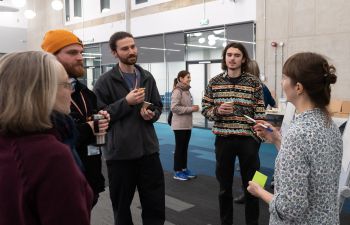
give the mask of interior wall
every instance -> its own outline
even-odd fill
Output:
[[[228,0],[206,1],[206,16],[209,20],[209,26],[220,24],[231,23],[248,20],[252,21],[256,20],[256,56],[262,71],[267,79],[266,83],[271,90],[276,92],[277,97],[282,96],[280,82],[282,65],[289,56],[298,51],[314,51],[326,55],[337,68],[338,80],[333,89],[332,94],[334,98],[350,100],[350,93],[347,89],[350,85],[350,77],[346,75],[350,73],[350,64],[348,63],[350,52],[350,2],[342,0],[325,1],[321,0],[311,0],[307,1],[289,0],[284,1],[274,0],[238,0],[236,4]],[[154,6],[145,9],[138,9],[132,13],[131,29],[135,36],[140,36],[171,31],[200,28],[199,21],[203,16],[203,8],[202,1],[188,0],[175,0],[168,2],[162,3],[162,7]],[[122,14],[117,17],[111,17],[111,21],[104,23],[105,16],[98,21],[94,21],[84,28],[88,23],[81,23],[78,27],[64,25],[63,12],[53,11],[50,7],[50,1],[42,0],[36,0],[37,17],[28,23],[27,50],[40,49],[40,44],[43,36],[47,30],[55,28],[67,28],[72,30],[84,39],[99,42],[106,41],[113,32],[126,29]],[[6,51],[26,48],[22,44],[9,47],[15,43],[12,39],[20,36],[18,35],[10,35],[12,42],[2,41],[0,51]],[[270,46],[273,41],[278,43],[283,42],[285,46],[274,48]],[[0,33],[6,34],[2,27],[0,27]],[[154,14],[154,7],[160,12]],[[23,41],[26,35],[20,35]],[[7,46],[11,49],[4,50]]]
[[[0,45],[0,53],[8,53],[18,51],[25,51],[27,48],[27,29],[23,28],[5,27],[0,27],[1,38]]]
[[[1,36],[0,41],[1,39],[0,46],[0,53],[7,53],[15,51],[23,51],[27,49],[27,21],[23,15],[23,10],[20,10],[20,13],[12,12],[0,12],[0,32]],[[10,0],[1,1],[1,5],[8,6],[12,6]]]
[[[177,9],[161,11],[159,12],[141,16],[136,16],[132,17],[130,22],[131,32],[135,37],[177,31],[201,28],[226,24],[242,22],[255,20],[256,13],[255,0],[242,0],[235,4],[230,1],[211,1],[205,4],[205,16],[209,21],[209,25],[205,26],[200,26],[200,21],[204,16],[204,8],[203,4],[192,5],[185,7],[182,6]],[[115,32],[119,30],[125,30],[125,20],[121,20],[98,25],[75,29],[73,31],[88,40],[93,40],[96,42],[101,42],[108,41],[109,37]],[[219,12],[221,16],[217,16]],[[150,9],[145,9],[146,11]]]
[[[335,65],[337,69],[338,81],[333,87],[331,97],[350,100],[350,92],[348,88],[350,85],[350,65],[349,61],[350,57],[350,13],[350,2],[341,0],[326,1],[322,0],[311,0],[307,1],[289,0],[284,1],[276,0],[262,0],[256,2],[257,11],[256,20],[257,60],[267,79],[267,84],[270,89],[274,91],[275,83],[275,76],[277,76],[277,97],[282,96],[281,88],[280,81],[281,83],[282,66],[286,59],[294,53],[302,51],[310,51],[319,53],[328,57],[331,63]],[[271,46],[271,42],[284,43],[283,47],[279,46],[275,48]]]
[[[197,0],[174,0],[160,3],[161,7],[157,5],[132,10],[130,23],[131,31],[135,37],[174,31],[179,31],[189,29],[204,28],[208,26],[213,26],[232,23],[248,21],[254,21],[256,16],[255,0],[240,0],[235,4],[230,0],[207,0],[203,7],[203,1]],[[111,34],[119,30],[125,30],[125,22],[123,14],[119,13],[105,17],[102,15],[96,19],[85,21],[82,23],[74,24],[70,23],[64,24],[63,11],[55,12],[50,8],[50,1],[42,0],[36,0],[36,4],[39,9],[38,16],[29,23],[28,28],[28,49],[36,49],[40,48],[40,44],[43,36],[47,30],[55,28],[66,28],[71,30],[82,38],[81,39],[90,43],[107,41]],[[209,25],[205,26],[200,26],[200,21],[204,16],[204,8],[206,13],[205,17],[209,20]],[[86,0],[85,5],[90,3]],[[155,14],[154,9],[158,10]]]
[[[48,30],[53,29],[57,29],[64,28],[64,17],[63,10],[59,11],[56,11],[51,8],[51,1],[43,0],[35,0],[35,5],[36,17],[28,21],[28,25],[27,32],[28,35],[27,40],[27,50],[41,50],[40,46],[43,39],[44,35]],[[31,2],[33,5],[33,0]]]

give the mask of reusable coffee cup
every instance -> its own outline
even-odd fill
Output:
[[[105,143],[105,136],[106,135],[97,133],[95,135],[96,137],[96,145],[104,145]],[[93,117],[94,120],[94,124],[97,124],[97,128],[98,128],[98,123],[99,121],[100,120],[105,118],[101,115],[99,114],[94,114]],[[97,129],[97,131],[98,133],[98,129]],[[94,131],[96,132],[96,130]]]

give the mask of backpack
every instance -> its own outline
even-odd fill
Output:
[[[168,115],[167,121],[169,125],[170,127],[171,125],[173,114],[171,110],[170,113]]]
[[[170,126],[171,126],[173,114],[174,113],[170,110],[169,114],[168,115],[167,121],[169,125]],[[173,90],[178,89],[179,89],[181,93],[182,96],[182,89],[180,88],[176,88]]]

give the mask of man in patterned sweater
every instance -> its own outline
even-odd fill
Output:
[[[246,189],[256,170],[259,170],[260,164],[258,153],[260,142],[253,133],[249,121],[243,116],[246,115],[256,119],[265,119],[265,114],[262,85],[258,78],[245,72],[247,64],[250,60],[245,47],[239,43],[230,43],[225,48],[222,55],[222,69],[225,71],[211,79],[206,89],[205,95],[202,100],[202,114],[210,120],[215,121],[212,131],[216,136],[215,144],[216,162],[216,177],[219,182],[220,187],[219,196],[220,216],[222,225],[233,225],[233,206],[232,187],[235,157],[238,156],[243,186],[244,186],[246,199],[245,212],[246,225],[254,225],[258,224],[259,210],[259,203],[258,199],[248,193]]]

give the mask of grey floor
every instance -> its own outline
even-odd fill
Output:
[[[219,217],[217,195],[218,186],[214,177],[202,175],[195,179],[188,181],[178,181],[173,179],[171,173],[165,172],[166,202],[166,220],[165,225],[215,225],[219,224]],[[113,225],[113,218],[112,207],[109,198],[108,188],[101,195],[98,203],[94,208],[92,212],[91,225]],[[131,206],[134,225],[142,225],[141,216],[141,208],[137,191]],[[238,225],[244,224],[244,205],[234,205],[234,212],[235,224]],[[268,212],[266,204],[261,204],[260,211],[260,224],[264,225],[268,224]],[[236,196],[240,194],[240,186],[238,178],[235,178],[234,185],[239,192],[233,192]]]
[[[171,173],[165,172],[166,207],[166,220],[165,225],[219,225],[219,217],[217,193],[218,189],[217,181],[211,176],[201,175],[196,179],[185,182],[174,180]],[[109,198],[108,186],[105,191],[101,194],[98,203],[93,209],[91,217],[91,225],[113,225],[113,218],[112,207]],[[137,192],[136,191],[131,207],[132,214],[134,225],[142,225],[141,216],[141,208]],[[234,225],[244,225],[244,205],[240,205],[234,204]],[[259,225],[267,225],[269,217],[267,205],[260,200],[260,210]],[[350,220],[350,213],[342,213],[340,216],[340,225],[348,225]],[[241,194],[239,178],[235,177],[233,192],[234,196]]]
[[[91,225],[113,225],[113,216],[112,207],[109,198],[109,191],[107,187],[107,190],[101,195],[98,203],[95,207],[92,212],[91,219]],[[175,198],[169,197],[171,196],[166,196],[166,207],[172,210],[179,212],[186,210],[193,207],[195,206]],[[134,225],[142,225],[141,214],[141,207],[138,196],[138,194],[136,191],[131,207],[132,216]],[[167,220],[164,225],[176,225],[168,221]]]

